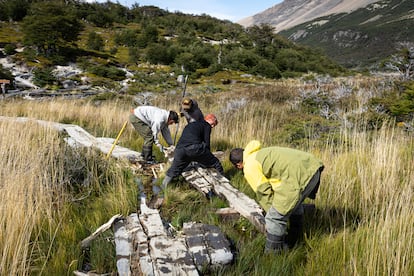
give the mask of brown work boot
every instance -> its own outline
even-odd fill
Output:
[[[153,195],[151,198],[150,202],[148,203],[148,207],[152,209],[158,209],[162,206],[164,199],[164,198],[162,195],[161,197],[156,195]]]
[[[155,202],[154,203],[154,209],[158,209],[162,206],[164,199],[165,198],[157,198]]]

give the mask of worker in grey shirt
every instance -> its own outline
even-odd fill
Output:
[[[162,153],[164,149],[158,138],[159,131],[162,135],[169,147],[173,146],[173,142],[169,128],[169,125],[176,124],[178,123],[178,115],[175,111],[169,110],[171,111],[152,106],[140,106],[130,111],[132,114],[130,115],[129,120],[136,130],[144,139],[142,152],[142,156],[147,163],[154,163],[155,161],[152,155],[152,145],[155,144],[159,148]]]

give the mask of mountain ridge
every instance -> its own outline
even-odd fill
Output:
[[[253,25],[268,24],[274,27],[277,32],[293,27],[316,18],[333,14],[344,13],[348,13],[376,2],[380,0],[301,0],[284,0],[284,1],[254,15],[244,18],[237,22],[244,27],[248,27]]]
[[[275,28],[275,32],[295,43],[319,49],[329,57],[343,66],[350,68],[379,68],[385,61],[405,48],[410,52],[414,50],[414,26],[414,0],[367,0],[359,2],[354,0],[328,0],[321,4],[322,0],[285,0],[284,2],[252,17],[259,24],[269,25]],[[305,21],[306,19],[314,17],[313,19]],[[293,27],[285,28],[289,25]]]

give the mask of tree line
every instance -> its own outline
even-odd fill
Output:
[[[223,70],[234,70],[274,79],[298,75],[310,71],[324,74],[337,75],[344,72],[344,69],[317,50],[295,44],[276,34],[274,28],[269,25],[254,26],[246,28],[226,20],[220,20],[207,15],[193,15],[167,11],[154,6],[142,6],[135,4],[130,8],[112,2],[100,3],[88,3],[76,0],[54,0],[50,1],[34,0],[0,0],[0,20],[18,22],[21,26],[24,46],[32,50],[32,57],[40,55],[50,58],[53,63],[60,63],[86,55],[84,51],[93,51],[108,55],[115,55],[120,47],[126,47],[128,51],[128,62],[133,63],[146,62],[171,66],[176,70],[183,70],[191,74],[211,74]],[[100,28],[114,30],[113,45],[110,49],[105,49],[105,39],[96,29]],[[86,50],[78,45],[81,33],[88,29]]]

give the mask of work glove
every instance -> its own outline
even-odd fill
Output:
[[[160,153],[164,153],[164,147],[160,144],[159,143],[155,145],[159,148],[159,150],[162,152]]]
[[[165,148],[164,153],[164,154],[166,158],[171,157],[173,157],[174,152],[175,148],[175,146],[174,145],[170,145],[170,146]]]

